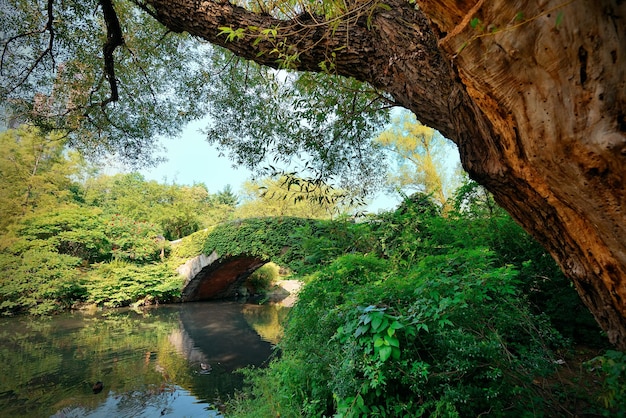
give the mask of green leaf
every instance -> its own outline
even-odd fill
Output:
[[[384,346],[380,348],[379,352],[380,360],[384,362],[387,361],[392,354],[392,347],[388,346]]]
[[[354,336],[358,338],[360,336],[366,334],[370,327],[369,324],[365,324],[360,326],[356,329]]]
[[[390,329],[396,330],[399,329],[404,328],[404,325],[401,323],[397,321],[395,321],[390,325]]]
[[[378,316],[373,317],[371,322],[372,324],[372,330],[376,332],[377,331],[378,331],[383,321],[382,314],[380,317]]]
[[[558,12],[555,23],[555,28],[559,29],[558,28],[561,24],[563,20],[563,16],[564,16],[562,11],[561,11],[559,12]]]
[[[217,28],[221,31],[218,34],[218,36],[223,35],[230,35],[233,31],[234,30],[230,27],[219,27]]]
[[[384,339],[388,346],[398,347],[400,346],[399,341],[397,338],[386,335],[384,338]]]
[[[473,18],[472,20],[471,18],[470,24],[471,28],[475,29],[480,28],[481,22],[482,21],[478,18]]]

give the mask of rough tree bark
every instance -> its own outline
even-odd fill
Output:
[[[172,30],[188,32],[265,65],[277,67],[276,47],[279,41],[285,41],[284,55],[299,55],[293,66],[300,70],[315,71],[334,53],[334,69],[338,74],[355,77],[393,95],[396,101],[414,112],[420,121],[442,132],[459,146],[463,166],[475,180],[487,187],[506,210],[552,253],[614,345],[626,350],[626,213],[622,209],[626,201],[626,2],[619,0],[522,0],[514,2],[503,0],[417,0],[418,8],[402,0],[385,0],[390,9],[372,2],[354,2],[354,11],[336,25],[314,16],[282,21],[222,2],[187,0],[147,0],[159,21]],[[228,42],[219,27],[245,28],[242,37]],[[276,37],[262,37],[258,28],[278,28]]]

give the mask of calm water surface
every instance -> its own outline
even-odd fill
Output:
[[[288,310],[278,305],[254,305],[231,302],[207,302],[164,306],[143,311],[119,310],[89,313],[69,313],[46,319],[24,317],[0,319],[0,417],[219,417],[218,405],[242,386],[242,375],[233,372],[248,365],[261,366],[266,364],[281,333],[281,322]],[[95,382],[102,382],[104,388],[98,393],[94,393]]]

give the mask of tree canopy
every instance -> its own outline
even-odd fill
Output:
[[[611,0],[593,2],[560,0],[511,2],[504,0],[464,2],[448,0],[323,2],[231,2],[176,0],[100,0],[97,7],[86,1],[67,3],[50,0],[34,3],[12,0],[2,9],[1,97],[17,120],[36,121],[40,126],[62,130],[74,145],[110,151],[136,159],[144,157],[154,135],[173,132],[187,120],[207,111],[222,117],[230,126],[213,125],[215,142],[234,144],[234,156],[241,161],[277,158],[289,161],[293,156],[310,154],[318,171],[327,177],[356,169],[370,181],[367,161],[376,161],[376,153],[363,138],[376,130],[381,110],[396,104],[411,110],[423,124],[435,128],[458,145],[464,169],[493,193],[495,199],[547,248],[574,283],[584,301],[615,343],[626,348],[626,241],[624,152],[626,145],[626,76],[625,3]],[[290,94],[279,88],[271,92],[290,99],[278,108],[269,90],[255,90],[255,66],[238,65],[237,55],[264,66],[324,74],[317,96],[288,77],[284,80]],[[253,102],[250,120],[245,108],[235,108],[230,116],[214,97],[225,90],[209,91],[216,74],[227,74],[234,64],[241,72],[230,85]],[[350,77],[373,88],[349,80],[338,81],[350,99],[328,99],[338,76]],[[206,46],[204,41],[229,49],[233,56]],[[260,69],[260,84],[273,85],[264,74],[274,74]]]
[[[455,186],[454,173],[446,164],[446,158],[451,152],[452,143],[444,138],[433,129],[423,125],[416,120],[414,115],[407,113],[403,113],[392,118],[392,125],[375,139],[385,149],[393,153],[397,162],[397,169],[391,173],[387,180],[388,185],[399,190],[405,189],[431,194],[443,207],[453,193]]]

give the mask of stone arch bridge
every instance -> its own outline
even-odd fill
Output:
[[[266,218],[254,218],[229,222],[217,226],[208,232],[202,231],[185,238],[177,245],[189,245],[193,247],[197,255],[178,268],[178,272],[186,279],[180,296],[183,302],[227,298],[235,296],[246,278],[256,270],[268,262],[273,261],[280,265],[294,269],[303,259],[300,235],[293,234],[297,231],[314,234],[320,227],[320,221],[302,218],[284,217],[270,217]]]

